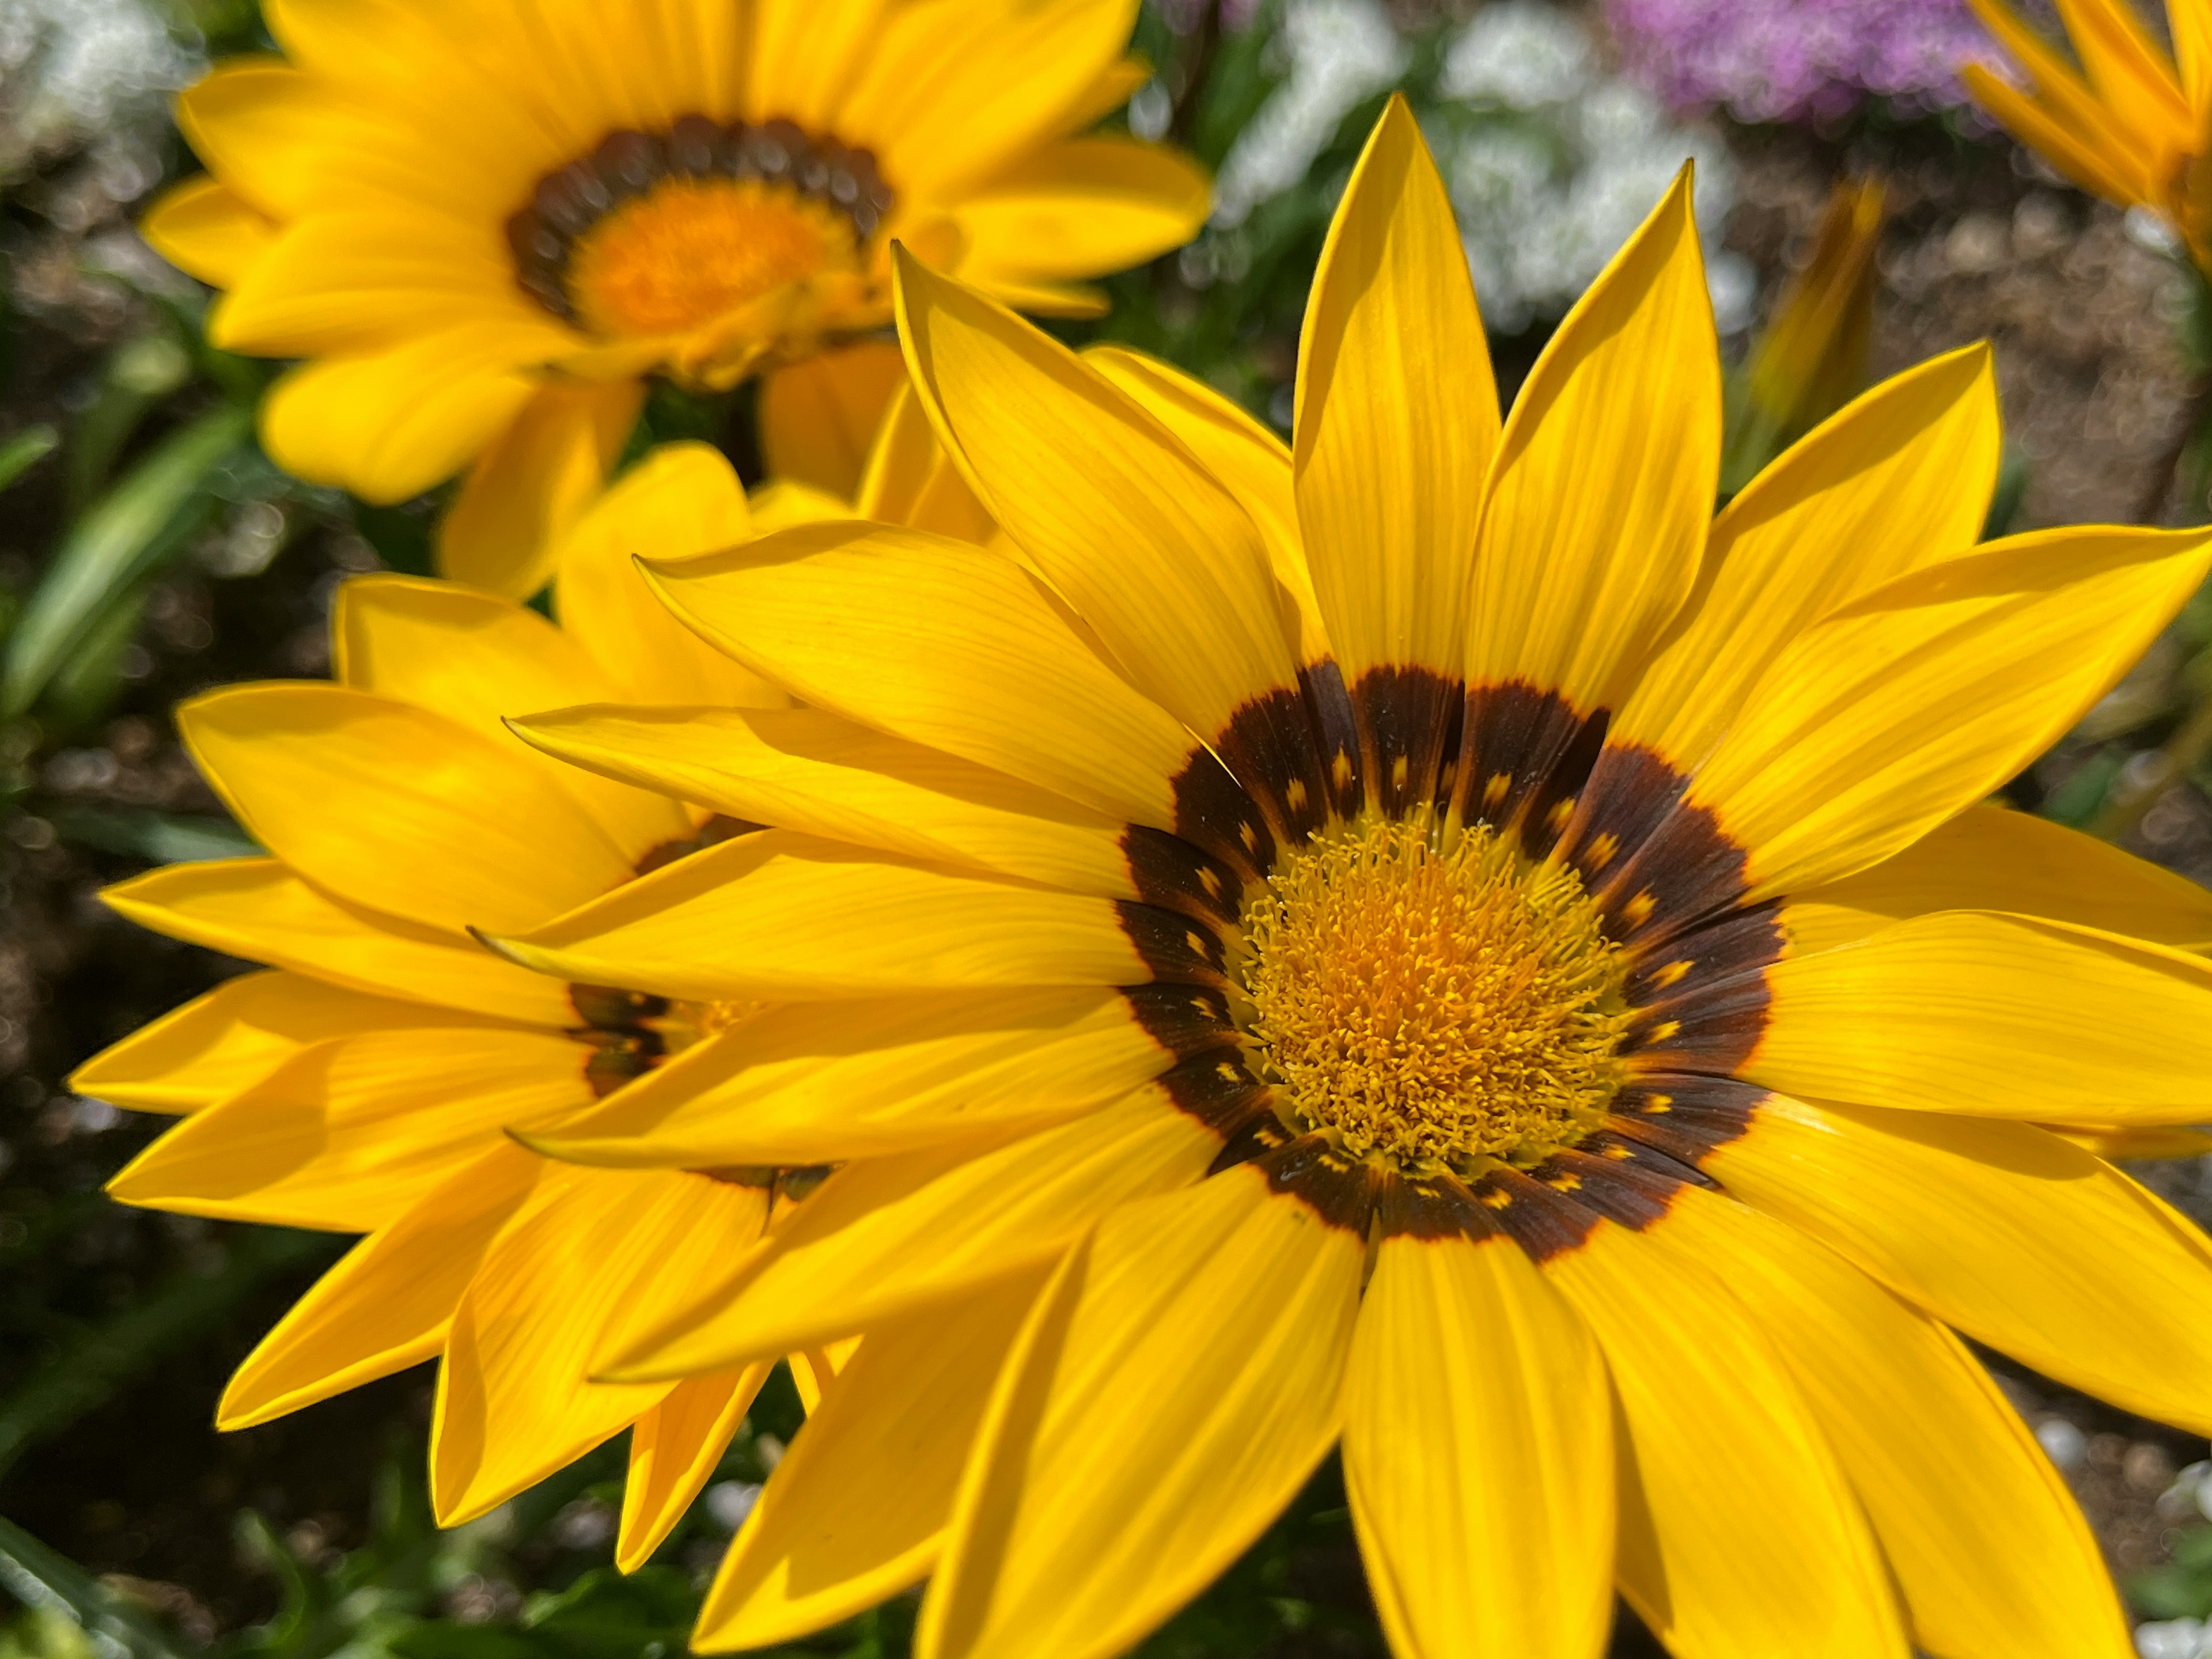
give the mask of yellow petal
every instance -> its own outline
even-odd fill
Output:
[[[143,926],[229,955],[294,970],[355,990],[548,1027],[571,1026],[578,1018],[565,987],[438,931],[354,907],[313,888],[271,858],[170,865],[101,891],[102,902]]]
[[[818,354],[770,373],[761,386],[758,416],[763,458],[772,477],[807,483],[848,502],[855,499],[876,432],[894,392],[905,382],[904,362],[896,345],[886,341],[865,341],[842,349]]]
[[[2133,1649],[2110,1577],[2079,1508],[2012,1407],[1959,1340],[1818,1243],[1740,1206],[1692,1192],[1669,1224],[1728,1268],[1728,1283],[1783,1356],[1863,1504],[1900,1586],[1917,1646],[1935,1654],[2016,1656],[2021,1659],[2126,1659]]]
[[[856,516],[983,544],[997,529],[945,453],[911,386],[902,379],[879,424],[855,498]]]
[[[140,234],[163,258],[199,280],[218,287],[232,287],[274,244],[278,228],[276,223],[232,190],[208,175],[190,179],[165,193],[140,221]]]
[[[2212,1133],[2190,1128],[2123,1128],[2109,1126],[2047,1125],[2052,1133],[2100,1158],[2109,1160],[2179,1158],[2197,1157],[2212,1152]]]
[[[1122,908],[1109,901],[985,878],[779,831],[768,831],[726,842],[641,879],[535,932],[495,941],[510,959],[578,984],[613,984],[685,1000],[793,1000],[1047,985],[1115,985],[1142,982],[1157,975],[1121,924]],[[1192,923],[1170,919],[1190,936],[1189,950],[1213,948]],[[1206,977],[1204,956],[1190,956],[1177,972]],[[1128,906],[1154,918],[1169,913]]]
[[[1972,912],[1939,912],[1905,921],[1835,951],[1790,957],[1766,970],[1771,1000],[1765,1030],[1742,1076],[1793,1095],[1883,1106],[2035,1121],[2175,1126],[2212,1120],[2212,964],[2192,955],[2045,921]]]
[[[454,1313],[440,1377],[432,1432],[431,1495],[440,1525],[453,1526],[488,1510],[633,1423],[667,1395],[667,1384],[616,1385],[586,1381],[589,1353],[609,1316],[699,1245],[730,1226],[730,1218],[762,1209],[759,1193],[684,1172],[615,1172],[544,1165],[537,1187],[495,1240]]]
[[[2202,111],[2212,106],[2212,10],[2197,0],[2176,0],[2166,8],[2167,22],[2172,37],[2185,99],[2191,110]]]
[[[1499,441],[1498,403],[1481,320],[1449,198],[1408,105],[1395,94],[1366,144],[1329,229],[1305,315],[1298,356],[1295,459],[1297,512],[1317,597],[1339,665],[1358,700],[1359,678],[1372,669],[1419,667],[1455,682],[1466,649],[1467,596],[1485,474]]]
[[[240,975],[149,1024],[81,1065],[68,1079],[71,1090],[137,1110],[190,1113],[234,1095],[310,1044],[366,1030],[428,1028],[477,1023],[469,1014],[400,1000],[368,995],[300,974],[263,972]]]
[[[178,96],[177,124],[196,152],[220,179],[241,191],[258,210],[275,219],[287,219],[313,206],[313,141],[319,112],[313,80],[272,57],[246,57],[221,64]]]
[[[471,469],[459,495],[440,525],[437,555],[441,575],[520,599],[536,592],[555,573],[556,544],[596,497],[635,419],[644,397],[642,382],[623,380],[597,384],[550,384],[540,388]]]
[[[750,32],[744,115],[757,120],[781,115],[804,125],[827,127],[852,87],[854,65],[880,40],[885,14],[895,0],[857,0],[829,10],[805,0],[762,0],[746,15]]]
[[[1091,346],[1083,353],[1084,361],[1125,392],[1182,442],[1249,514],[1260,533],[1279,589],[1286,631],[1295,632],[1301,665],[1314,663],[1330,654],[1299,530],[1291,452],[1280,439],[1228,398],[1168,363],[1121,346]]]
[[[1365,1245],[1358,1236],[1325,1222],[1299,1199],[1272,1192],[1266,1175],[1248,1164],[1197,1186],[1119,1209],[1073,1254],[1040,1301],[1001,1376],[962,1486],[917,1630],[916,1658],[1103,1659],[1128,1649],[1228,1565],[1294,1495],[1335,1438]]]
[[[311,1045],[233,1097],[192,1115],[143,1152],[108,1182],[108,1193],[123,1202],[223,1218],[364,1232],[391,1225],[440,1185],[453,1168],[497,1143],[508,1123],[529,1124],[580,1109],[593,1097],[582,1070],[588,1050],[564,1036],[533,1032],[462,1027],[365,1033]]]
[[[599,670],[579,643],[538,614],[514,602],[449,583],[397,575],[356,577],[340,588],[332,613],[335,678],[344,685],[394,698],[467,726],[506,748],[513,742],[503,720],[539,708],[613,696],[620,689]],[[613,783],[577,768],[554,763],[545,774],[602,828],[633,865],[656,848],[692,833],[691,815],[661,794]]]
[[[565,632],[576,638],[629,699],[648,702],[775,707],[785,702],[780,693],[684,626],[653,594],[635,567],[638,556],[680,557],[734,545],[754,533],[744,490],[730,463],[710,445],[688,442],[660,446],[621,477],[560,538],[556,550],[555,609]]]
[[[2000,432],[1990,352],[1978,344],[1930,361],[1869,391],[1802,439],[1754,478],[1712,525],[1710,544],[1711,582],[1684,628],[1655,660],[1607,732],[1612,740],[1651,745],[1683,769],[1702,759],[1741,707],[1753,683],[1794,638],[1832,611],[1913,569],[1967,552],[1978,537],[1997,471]]]
[[[442,1347],[448,1320],[492,1240],[534,1185],[543,1162],[513,1144],[501,1143],[453,1171],[441,1188],[388,1228],[360,1243],[301,1298],[246,1359],[228,1384],[216,1413],[217,1427],[230,1431],[259,1424],[427,1359]]]
[[[1170,432],[1067,349],[972,290],[934,276],[900,253],[901,331],[915,385],[945,444],[994,518],[1089,625],[1132,681],[1201,734],[1215,735],[1247,702],[1297,683],[1264,551],[1250,518]]]
[[[1738,720],[1692,782],[1687,800],[1717,813],[1723,833],[1748,854],[1748,902],[1839,878],[1881,861],[1990,793],[2063,734],[2141,653],[2212,567],[2212,540],[2203,532],[2094,529],[2031,532],[1892,581],[1798,636],[1757,682]]]
[[[527,750],[392,699],[334,686],[271,682],[209,692],[180,706],[177,720],[193,758],[252,834],[301,875],[356,902],[458,934],[473,924],[510,932],[526,929],[628,878],[633,864]]]
[[[2158,133],[2165,145],[2179,151],[2194,144],[2198,136],[2189,104],[2181,93],[2172,59],[2154,43],[2124,0],[2057,0],[2057,9],[2069,40],[2100,100],[2110,109],[2126,112],[2129,120],[2145,131]],[[2179,0],[2174,10],[2186,10],[2191,0]]]
[[[2154,196],[2145,159],[2137,144],[2118,133],[2097,112],[2086,90],[2071,80],[2039,77],[2037,95],[2028,95],[1979,63],[1963,65],[1961,77],[1977,101],[2019,140],[2087,191],[2123,206],[2149,203]]]
[[[1393,1652],[1411,1659],[1588,1659],[1603,1651],[1611,1621],[1615,1474],[1611,1392],[1602,1358],[1590,1333],[1508,1238],[1385,1237],[1361,1304],[1345,1389],[1344,1474],[1369,1580]]]
[[[1188,241],[1204,224],[1212,203],[1209,179],[1203,169],[1179,152],[1114,133],[1060,141],[1021,161],[960,204],[955,215],[968,243],[958,272],[964,280],[988,288],[1000,276],[1031,280],[1089,276],[1129,268]]]
[[[686,1511],[715,1468],[773,1366],[767,1361],[680,1382],[632,1426],[627,1479],[616,1546],[616,1564],[629,1573],[642,1566]]]
[[[1670,1651],[1728,1659],[1906,1657],[1907,1644],[1883,1560],[1832,1450],[1770,1343],[1671,1213],[1639,1233],[1603,1219],[1583,1244],[1545,1262],[1546,1272],[1596,1333],[1610,1367],[1624,1427],[1618,1570],[1622,1593]],[[1705,1194],[1687,1188],[1674,1200],[1679,1211]]]
[[[610,1332],[606,1375],[678,1376],[805,1347],[854,1333],[1058,1256],[1091,1224],[1121,1204],[1194,1181],[1221,1147],[1220,1137],[1150,1088],[1113,1107],[1004,1145],[969,1144],[845,1165],[778,1224],[763,1251],[697,1279],[688,1306],[653,1327],[633,1322]]]
[[[1468,673],[1476,684],[1519,681],[1559,694],[1581,712],[1615,707],[1691,591],[1703,552],[1717,484],[1722,425],[1717,349],[1686,173],[1575,306],[1552,337],[1516,399],[1497,451],[1474,567]]]
[[[872,1004],[797,1004],[769,1009],[684,1054],[588,1110],[532,1131],[528,1144],[563,1160],[617,1167],[810,1166],[914,1151],[974,1133],[1038,1126],[1109,1104],[1166,1070],[1176,1057],[1140,1024],[1127,997],[1119,991],[1079,988],[1016,991]]]
[[[835,128],[851,143],[872,145],[884,160],[885,173],[924,199],[945,200],[993,177],[1043,140],[1090,124],[1101,82],[1124,57],[1136,15],[1136,0],[1062,0],[1042,6],[1015,0],[977,0],[967,5],[897,6],[883,14],[867,52],[842,89]],[[808,20],[812,30],[823,27],[817,14]]]
[[[1057,795],[951,755],[865,727],[819,710],[631,709],[585,708],[520,720],[514,730],[527,741],[578,768],[700,804],[745,822],[766,823],[933,862],[967,866],[1111,897],[1137,897],[1121,843],[1127,826]]]
[[[858,1613],[921,1580],[931,1568],[967,1455],[1000,1367],[1038,1292],[1042,1274],[1034,1272],[995,1283],[963,1298],[874,1328],[793,1443],[719,1568],[691,1640],[696,1651],[712,1652],[770,1646],[797,1639]]]
[[[1863,938],[1896,921],[1940,909],[1978,909],[2021,914],[2184,948],[2212,946],[2212,890],[2091,836],[2030,814],[1985,804],[1971,808],[1887,860],[1857,874],[1792,896],[1780,918],[1795,951],[1820,951]]]
[[[342,486],[374,503],[401,501],[452,477],[514,422],[533,397],[533,382],[514,368],[514,351],[496,338],[485,342],[440,332],[377,356],[325,358],[290,371],[273,386],[260,409],[260,435],[270,457],[287,471],[314,483]]]
[[[1170,781],[1183,770],[1194,746],[1187,731],[1103,663],[1030,574],[1010,560],[966,544],[913,532],[854,523],[791,530],[733,552],[650,569],[655,586],[678,615],[724,649],[809,703],[1037,784],[1127,821],[1170,829],[1176,821]]]
[[[2212,1413],[2212,1248],[2195,1226],[2107,1164],[2033,1125],[1809,1103],[1770,1095],[1758,1107],[1747,1130],[1712,1152],[1701,1166],[1739,1197],[1820,1238],[1931,1315],[2037,1370],[2138,1413],[2204,1432]]]

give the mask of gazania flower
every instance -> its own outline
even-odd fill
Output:
[[[2122,206],[2143,206],[2168,222],[2200,269],[2212,269],[2212,174],[2205,167],[2207,120],[2212,120],[2212,4],[2204,0],[2168,0],[2167,17],[2180,67],[2144,27],[2130,0],[2079,0],[2061,8],[2080,70],[2042,40],[2002,0],[1971,0],[1976,10],[2027,78],[2024,91],[1982,64],[1967,64],[1961,72],[1976,99],[2020,139],[2084,189]]]
[[[887,322],[890,239],[1026,310],[1081,313],[1099,305],[1079,279],[1130,265],[1187,240],[1208,210],[1205,177],[1178,154],[1119,136],[1076,136],[1126,99],[1144,75],[1125,55],[1134,0],[855,0],[827,8],[799,0],[684,0],[611,6],[582,0],[406,0],[368,9],[271,0],[267,19],[286,56],[223,64],[181,97],[179,121],[210,172],[167,196],[144,227],[157,249],[224,292],[210,336],[228,349],[312,360],[281,383],[264,407],[264,442],[283,466],[374,501],[398,500],[470,469],[441,544],[446,574],[520,597],[544,580],[550,538],[588,501],[629,428],[648,372],[714,389]],[[865,355],[823,372],[887,390],[881,361]]]
[[[255,1424],[434,1356],[442,1356],[432,1450],[432,1498],[447,1525],[481,1513],[626,1427],[633,1435],[617,1558],[630,1566],[647,1556],[709,1474],[767,1370],[753,1364],[671,1386],[587,1383],[584,1363],[612,1305],[684,1282],[668,1266],[752,1243],[788,1182],[770,1170],[611,1172],[550,1164],[508,1138],[507,1128],[572,1115],[747,1011],[723,1003],[678,1003],[611,986],[565,986],[497,960],[468,936],[471,924],[534,926],[729,832],[730,826],[656,795],[547,761],[502,729],[501,717],[579,694],[781,709],[784,697],[690,635],[647,593],[631,562],[642,548],[712,549],[826,505],[773,485],[749,506],[727,463],[704,446],[673,446],[629,474],[563,540],[556,587],[562,627],[509,600],[441,582],[379,575],[347,584],[332,614],[336,684],[276,683],[218,690],[185,706],[179,721],[197,762],[271,857],[168,866],[109,890],[108,902],[145,926],[271,967],[231,981],[88,1062],[75,1086],[133,1108],[188,1115],[113,1181],[123,1200],[190,1213],[366,1234],[246,1359],[218,1410],[222,1427]],[[908,432],[904,450],[878,465],[878,489],[927,484],[933,456]],[[803,1396],[827,1375],[833,1354],[816,1349],[796,1364]]]
[[[722,1568],[696,1639],[709,1650],[776,1642],[930,1575],[917,1650],[933,1659],[1097,1659],[1125,1650],[1245,1548],[1338,1442],[1377,1607],[1400,1654],[1595,1655],[1616,1587],[1679,1654],[2124,1656],[2129,1638],[2093,1541],[2057,1477],[1954,1331],[2152,1417],[2212,1427],[2212,1247],[2160,1201],[2040,1124],[2196,1122],[2212,1109],[2212,967],[2177,946],[2212,939],[2212,901],[2185,883],[2057,827],[1979,804],[2106,689],[2207,573],[2208,535],[2095,528],[1974,545],[1999,449],[1987,354],[1962,350],[1868,392],[1786,453],[1714,520],[1721,377],[1686,185],[1673,191],[1560,327],[1503,424],[1448,200],[1405,106],[1394,104],[1352,177],[1316,279],[1290,452],[1202,387],[1126,353],[1073,356],[972,289],[903,265],[901,330],[921,399],[1012,554],[868,523],[817,524],[654,570],[690,625],[809,705],[799,718],[586,708],[524,723],[541,747],[776,828],[723,844],[501,947],[559,979],[776,1006],[531,1141],[599,1166],[839,1165],[756,1246],[615,1322],[598,1374],[630,1381],[707,1374],[833,1339],[861,1339]]]

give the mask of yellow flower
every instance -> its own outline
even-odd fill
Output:
[[[860,1338],[720,1570],[696,1640],[711,1650],[782,1641],[928,1576],[922,1659],[1097,1659],[1126,1650],[1248,1546],[1338,1442],[1377,1607],[1401,1656],[1598,1654],[1616,1587],[1681,1655],[2124,1656],[2129,1636],[2094,1542],[2058,1478],[1954,1330],[2150,1417],[2212,1428],[2212,1245],[2164,1205],[2043,1122],[2163,1126],[2212,1115],[2212,897],[2065,829],[1980,804],[2110,686],[2207,573],[2206,532],[2052,531],[1977,548],[2000,437],[1987,351],[1939,357],[1854,401],[1713,514],[1721,375],[1685,179],[1562,324],[1501,425],[1480,319],[1443,185],[1401,103],[1360,161],[1329,238],[1306,319],[1289,450],[1202,386],[1125,351],[1072,355],[971,289],[904,264],[901,329],[920,400],[1012,552],[873,524],[824,523],[653,570],[690,625],[811,707],[805,725],[588,708],[522,722],[540,747],[771,826],[499,946],[558,978],[776,1005],[623,1094],[532,1134],[540,1149],[600,1168],[840,1165],[747,1253],[613,1322],[596,1375],[665,1381]]]
[[[2087,191],[2120,205],[2143,207],[2161,216],[2182,240],[2199,269],[2212,269],[2212,174],[2204,165],[2212,106],[2212,0],[2168,0],[2167,16],[2180,66],[2146,30],[2130,0],[2059,0],[2058,10],[2080,63],[2079,72],[2015,15],[2005,0],[1972,0],[1974,9],[2024,72],[2029,86],[2024,92],[1983,64],[1965,65],[1963,76],[1977,99],[2021,140]]]
[[[627,1568],[647,1556],[709,1475],[768,1368],[756,1364],[671,1386],[587,1383],[584,1361],[615,1301],[676,1288],[678,1265],[750,1246],[789,1181],[773,1170],[609,1171],[548,1164],[507,1133],[573,1114],[749,1012],[724,1001],[678,1002],[606,986],[565,986],[497,960],[468,936],[471,925],[533,927],[734,829],[666,798],[546,760],[502,729],[501,717],[580,696],[751,708],[763,722],[805,719],[778,692],[692,636],[650,595],[633,564],[641,550],[705,550],[846,507],[784,484],[745,497],[726,461],[704,446],[671,446],[622,479],[559,545],[558,627],[513,601],[443,582],[376,575],[341,588],[332,617],[336,684],[276,683],[222,689],[185,705],[179,721],[196,761],[271,857],[167,866],[108,890],[109,902],[144,926],[273,968],[232,980],[90,1060],[75,1086],[136,1109],[187,1115],[111,1184],[124,1201],[195,1214],[366,1234],[243,1363],[219,1407],[221,1426],[246,1426],[439,1355],[431,1496],[447,1525],[478,1515],[626,1427],[633,1431],[617,1558]],[[875,467],[867,504],[957,532],[981,521],[904,410]],[[830,1344],[794,1358],[803,1398],[825,1379],[837,1353]]]
[[[521,598],[544,580],[550,539],[594,495],[635,416],[647,372],[715,388],[887,322],[890,239],[1026,310],[1083,314],[1100,303],[1079,279],[1133,264],[1188,239],[1208,210],[1205,176],[1179,154],[1120,136],[1073,137],[1121,103],[1144,73],[1125,56],[1135,0],[399,0],[366,8],[271,0],[265,15],[287,56],[228,62],[182,95],[178,120],[210,171],[166,196],[143,227],[157,250],[224,292],[210,319],[210,338],[229,349],[311,360],[274,389],[263,410],[264,442],[280,465],[379,501],[400,500],[470,468],[441,540],[445,574]],[[854,372],[886,389],[865,357]]]

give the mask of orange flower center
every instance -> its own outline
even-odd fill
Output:
[[[611,337],[656,336],[689,332],[790,284],[827,272],[859,269],[860,252],[850,219],[824,204],[805,199],[787,185],[752,180],[672,179],[610,214],[580,241],[571,258],[567,284],[580,319],[592,332]]]
[[[1375,819],[1325,830],[1282,859],[1243,915],[1248,1021],[1263,1076],[1278,1085],[1302,1127],[1334,1129],[1353,1156],[1377,1156],[1409,1169],[1463,1166],[1487,1157],[1530,1162],[1578,1139],[1598,1121],[1620,1084],[1626,968],[1574,870],[1562,864],[1531,865],[1486,825],[1448,835],[1437,823]]]

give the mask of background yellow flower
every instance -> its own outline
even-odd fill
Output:
[[[469,471],[440,544],[446,574],[520,597],[544,581],[550,538],[587,503],[629,431],[650,372],[711,389],[885,323],[891,240],[1026,309],[1081,314],[1100,307],[1079,279],[1125,267],[1184,241],[1206,216],[1204,173],[1176,153],[1122,136],[1077,136],[1123,101],[1144,73],[1125,57],[1134,0],[775,0],[752,6],[726,0],[416,0],[355,9],[281,0],[266,9],[284,58],[229,61],[182,95],[179,121],[210,171],[166,197],[145,222],[148,239],[182,268],[225,290],[209,332],[229,349],[311,360],[271,391],[262,416],[265,446],[288,471],[388,503]],[[850,371],[884,386],[864,357]]]

